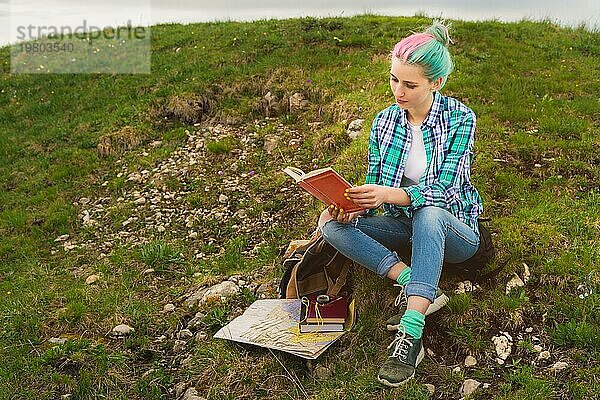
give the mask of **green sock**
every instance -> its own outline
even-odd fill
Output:
[[[405,267],[407,268],[404,268],[396,279],[396,280],[399,284],[404,286],[410,281],[411,275],[411,268],[409,267]]]
[[[425,325],[425,315],[415,310],[407,309],[401,319],[400,324],[404,328],[406,333],[410,334],[413,338],[418,339],[422,337],[423,329]]]

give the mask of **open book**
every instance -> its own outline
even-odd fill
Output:
[[[352,185],[344,179],[344,178],[331,168],[326,168],[314,170],[308,173],[305,173],[299,169],[294,167],[286,167],[283,171],[293,178],[301,187],[323,202],[328,205],[336,205],[347,213],[365,210],[343,196],[346,188],[350,188]]]

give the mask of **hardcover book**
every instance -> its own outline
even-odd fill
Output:
[[[329,296],[329,301],[320,305],[317,301],[317,295],[314,294],[307,297],[303,298],[301,309],[301,323],[312,324],[342,324],[342,327],[345,322],[348,314],[348,298],[346,295],[334,296]]]
[[[353,202],[345,198],[344,194],[346,189],[353,186],[348,182],[332,168],[325,168],[319,169],[306,173],[299,169],[294,167],[286,167],[283,171],[294,179],[298,185],[317,198],[329,206],[334,204],[348,213],[352,212],[363,211],[364,209]]]

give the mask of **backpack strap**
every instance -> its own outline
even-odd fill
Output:
[[[343,263],[342,268],[339,275],[335,281],[327,274],[327,268],[325,268],[326,277],[328,285],[327,295],[337,296],[342,288],[346,283],[351,261],[342,255],[338,252],[335,257],[332,263],[336,261]]]

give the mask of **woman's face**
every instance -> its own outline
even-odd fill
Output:
[[[432,82],[424,75],[423,67],[413,64],[409,64],[393,56],[391,65],[390,76],[390,83],[391,89],[397,103],[401,108],[411,110],[409,109],[417,110],[431,106],[432,93],[440,87],[442,77]]]

